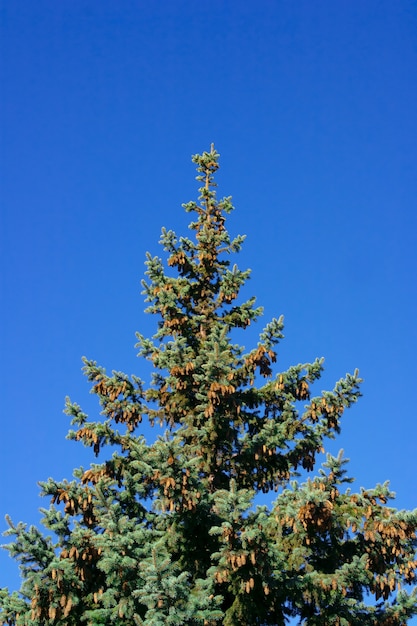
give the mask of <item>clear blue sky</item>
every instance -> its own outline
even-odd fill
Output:
[[[400,508],[416,508],[417,409],[415,404],[417,337],[417,2],[409,0],[232,2],[75,0],[0,0],[1,98],[1,350],[0,527],[6,511],[16,521],[39,521],[38,479],[71,477],[72,468],[95,460],[81,445],[64,440],[69,424],[62,410],[67,393],[94,417],[99,414],[80,371],[82,354],[109,368],[143,375],[143,365],[136,357],[134,331],[153,333],[155,320],[144,315],[140,281],[143,276],[145,250],[161,254],[157,243],[162,225],[186,234],[189,219],[180,204],[197,197],[191,154],[208,149],[212,141],[221,154],[220,195],[233,195],[236,210],[228,221],[231,232],[249,235],[238,265],[254,270],[247,291],[265,306],[265,320],[282,313],[286,320],[286,338],[280,348],[278,368],[324,356],[327,368],[317,393],[357,366],[364,380],[362,400],[344,416],[342,435],[329,448],[334,451],[344,447],[357,488],[390,479]],[[17,569],[6,553],[0,553],[0,586],[18,587]],[[248,348],[257,338],[252,331],[240,339]]]

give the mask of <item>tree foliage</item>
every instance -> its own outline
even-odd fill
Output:
[[[393,496],[387,484],[353,493],[342,456],[329,456],[315,476],[302,483],[296,477],[315,470],[317,454],[324,452],[326,440],[339,433],[342,413],[358,399],[360,380],[357,371],[338,381],[333,390],[313,395],[312,386],[320,377],[324,363],[320,359],[273,374],[277,344],[283,336],[283,318],[273,319],[260,334],[258,344],[248,352],[232,341],[238,329],[245,329],[263,313],[253,298],[241,303],[238,296],[250,273],[231,264],[230,256],[240,250],[244,237],[231,238],[224,223],[233,206],[229,197],[217,200],[214,180],[219,154],[213,149],[193,157],[200,183],[200,200],[183,206],[193,217],[190,227],[194,237],[177,237],[173,231],[163,229],[161,242],[167,257],[167,269],[161,259],[147,255],[146,311],[158,319],[155,336],[148,338],[138,334],[139,356],[150,361],[154,373],[148,386],[139,378],[114,371],[110,376],[95,362],[84,358],[84,371],[100,404],[102,418],[92,422],[76,403],[67,400],[66,411],[73,421],[68,437],[91,448],[100,462],[75,470],[73,480],[41,482],[43,495],[50,498],[50,507],[42,510],[49,538],[36,528],[9,522],[9,554],[19,562],[24,581],[19,592],[0,591],[0,613],[3,623],[17,626],[180,625],[283,625],[291,616],[306,625],[371,625],[400,626],[417,613],[415,589],[417,512],[398,511],[387,504]],[[149,444],[140,432],[143,419],[162,432]],[[257,493],[278,492],[269,506],[256,505]]]

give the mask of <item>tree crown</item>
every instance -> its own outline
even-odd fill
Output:
[[[91,448],[101,461],[108,447],[113,453],[105,460],[74,471],[74,480],[41,482],[43,494],[52,498],[42,521],[53,537],[45,537],[38,529],[10,522],[9,534],[15,538],[7,547],[20,564],[24,580],[20,592],[0,591],[0,613],[4,623],[17,626],[99,624],[160,626],[166,624],[283,625],[289,617],[298,617],[302,625],[400,625],[417,612],[416,595],[407,591],[415,576],[417,512],[397,511],[386,504],[393,496],[387,484],[352,494],[342,455],[328,458],[316,476],[299,484],[299,471],[314,471],[317,454],[324,451],[326,440],[339,433],[342,414],[360,397],[360,379],[357,370],[338,381],[333,389],[313,396],[311,387],[322,374],[323,360],[293,366],[274,375],[277,344],[283,337],[283,317],[272,319],[260,334],[258,344],[248,352],[231,340],[234,329],[246,329],[263,312],[253,298],[240,303],[238,294],[251,273],[231,263],[230,256],[240,250],[245,237],[231,238],[224,223],[233,206],[230,197],[217,200],[215,178],[220,156],[212,146],[210,151],[193,157],[200,184],[198,201],[183,205],[194,218],[190,225],[195,237],[181,237],[163,228],[161,242],[167,257],[167,269],[160,258],[147,255],[147,279],[143,284],[148,313],[157,316],[157,330],[151,339],[138,333],[139,356],[150,361],[154,374],[148,386],[138,377],[115,371],[110,375],[93,360],[84,359],[84,372],[101,407],[102,418],[91,422],[79,405],[67,399],[66,409],[73,427],[67,436]],[[143,418],[161,426],[164,433],[148,444],[140,431]],[[279,494],[270,506],[256,506],[255,495],[273,490]]]

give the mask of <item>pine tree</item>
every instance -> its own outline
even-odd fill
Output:
[[[417,613],[415,588],[417,512],[398,511],[386,504],[393,496],[387,484],[351,493],[343,456],[329,456],[316,476],[301,484],[296,477],[313,471],[327,439],[339,433],[342,413],[359,398],[360,379],[357,371],[336,383],[334,390],[313,397],[311,387],[321,376],[323,360],[297,365],[273,375],[277,344],[283,336],[283,318],[273,319],[261,333],[258,345],[248,352],[232,342],[236,329],[245,329],[263,313],[253,298],[240,304],[238,296],[250,273],[230,264],[230,255],[239,251],[245,237],[230,238],[224,222],[233,207],[230,198],[216,199],[214,178],[220,155],[213,149],[193,157],[201,184],[199,201],[183,205],[195,217],[189,226],[195,237],[179,237],[163,228],[161,241],[167,257],[167,270],[160,258],[147,257],[147,282],[143,282],[149,313],[158,317],[157,331],[151,339],[138,334],[139,355],[150,362],[154,373],[148,387],[140,378],[115,371],[109,375],[93,361],[84,359],[84,371],[101,406],[103,417],[92,422],[77,404],[67,400],[66,411],[73,421],[68,437],[92,448],[100,462],[75,470],[73,480],[41,482],[42,493],[52,501],[42,512],[49,538],[36,528],[10,522],[7,534],[14,538],[7,548],[20,565],[24,581],[19,592],[0,591],[0,615],[4,624],[20,626],[177,625],[283,625],[291,616],[308,625],[371,625],[400,626]],[[151,444],[140,433],[143,419],[162,432]],[[270,506],[256,504],[256,494],[277,491]]]

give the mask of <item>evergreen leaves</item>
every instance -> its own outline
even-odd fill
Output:
[[[240,303],[239,293],[251,273],[230,262],[230,256],[240,250],[244,236],[230,237],[224,222],[233,208],[230,197],[218,200],[215,191],[219,156],[213,145],[210,151],[193,157],[200,183],[199,200],[183,206],[193,217],[190,239],[163,228],[160,241],[168,260],[147,256],[147,281],[142,281],[148,314],[156,316],[156,332],[149,338],[137,333],[139,356],[152,364],[153,374],[149,387],[140,378],[115,371],[110,375],[93,360],[84,359],[84,372],[101,407],[101,417],[91,422],[80,406],[68,399],[65,410],[73,425],[67,437],[90,447],[99,462],[74,470],[74,481],[49,480],[41,484],[42,494],[50,499],[50,507],[43,509],[43,525],[52,535],[46,538],[37,528],[11,523],[6,534],[14,538],[6,547],[19,564],[24,579],[19,593],[0,592],[1,621],[12,626],[135,625],[284,625],[289,617],[298,617],[301,624],[372,625],[398,626],[417,613],[415,586],[417,512],[398,511],[386,504],[393,496],[387,484],[352,494],[343,456],[328,456],[323,468],[301,485],[298,473],[312,472],[327,440],[340,432],[342,413],[360,398],[360,379],[357,370],[338,381],[333,390],[314,395],[312,388],[323,372],[322,358],[274,374],[277,344],[283,337],[283,317],[271,320],[259,335],[259,343],[248,352],[230,340],[263,314],[254,297]],[[162,432],[149,444],[140,432],[144,419]],[[278,493],[269,506],[256,506],[256,495],[272,491]]]

